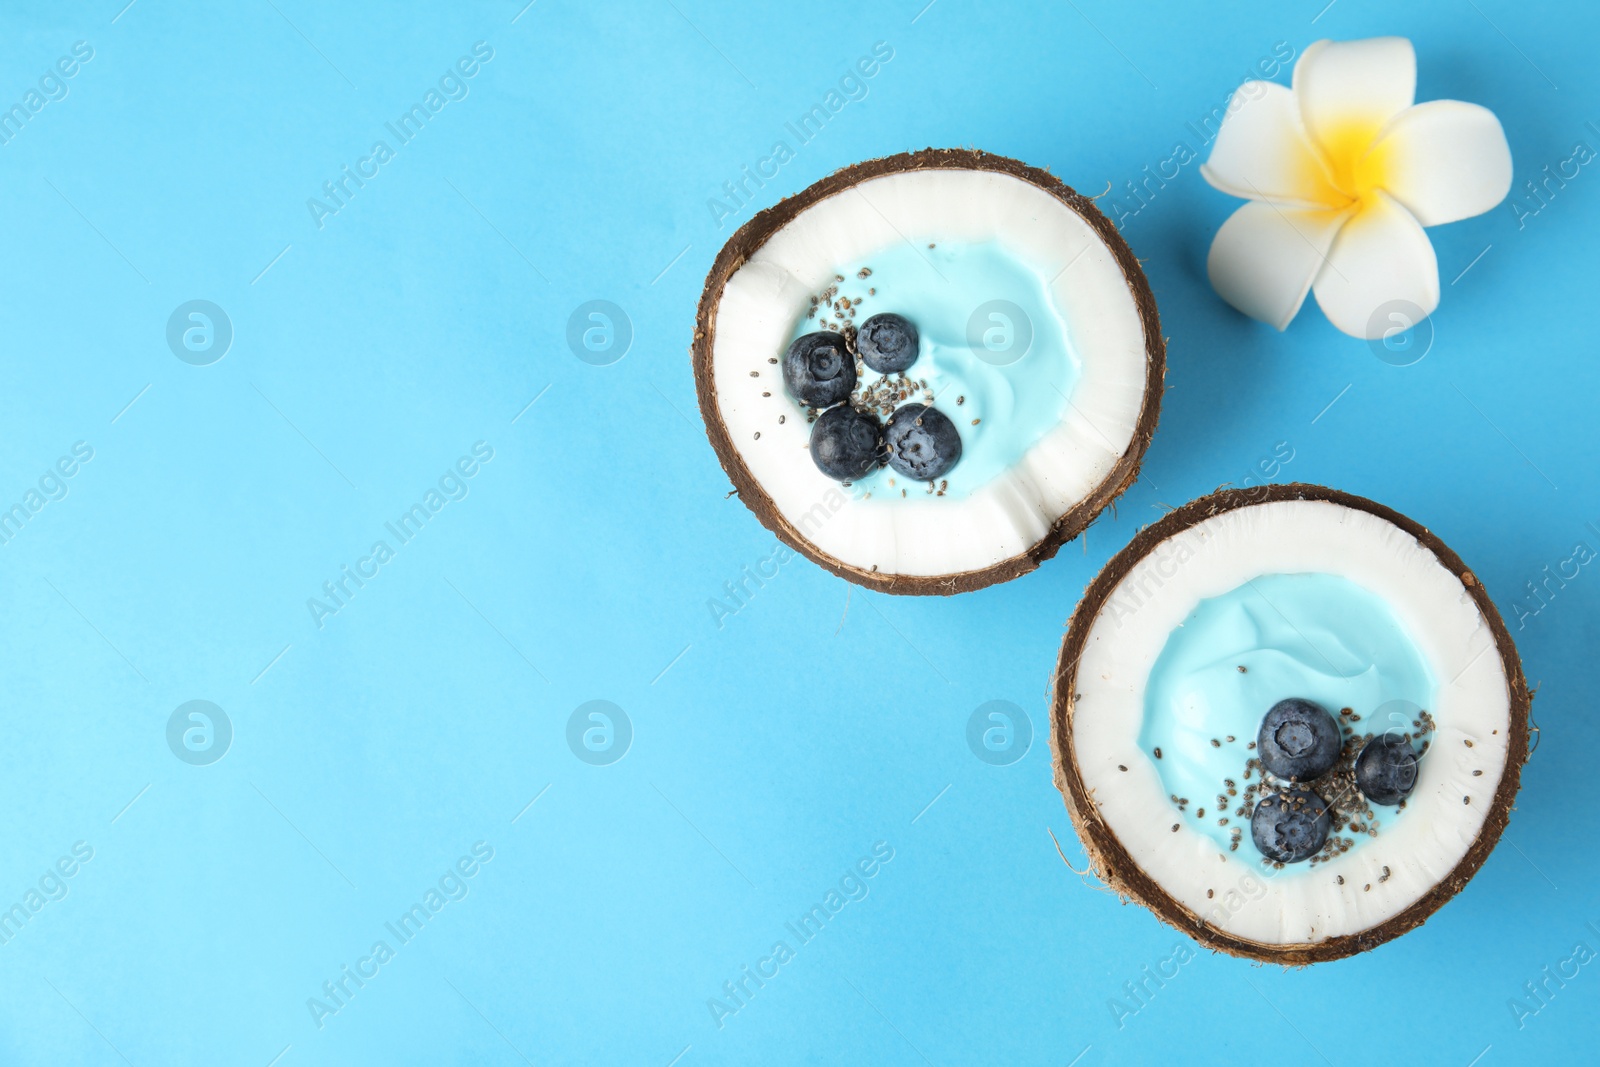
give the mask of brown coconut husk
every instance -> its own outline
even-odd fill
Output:
[[[732,236],[714,261],[699,302],[691,354],[700,407],[710,442],[741,500],[780,540],[834,574],[868,588],[894,594],[947,595],[979,589],[1031,572],[1084,529],[1137,478],[1138,468],[1156,428],[1165,373],[1165,348],[1153,293],[1135,257],[1113,225],[1092,202],[1047,172],[1012,159],[972,150],[931,148],[858,163],[838,171],[753,217]],[[944,575],[914,576],[884,573],[851,565],[818,549],[780,512],[747,467],[721,419],[712,368],[719,303],[728,280],[771,236],[809,207],[871,179],[900,172],[937,169],[993,171],[1019,178],[1051,194],[1086,220],[1114,255],[1137,306],[1145,338],[1147,369],[1141,412],[1127,451],[1087,497],[1058,518],[1040,540],[1024,552],[981,569]]]
[[[1291,483],[1240,489],[1224,489],[1194,500],[1147,527],[1110,560],[1090,584],[1072,616],[1055,673],[1051,739],[1055,780],[1087,853],[1093,873],[1122,898],[1142,904],[1163,921],[1216,951],[1266,962],[1297,966],[1344,958],[1374,948],[1422,924],[1466,885],[1488,857],[1508,823],[1528,753],[1531,697],[1521,663],[1502,618],[1479,581],[1454,552],[1426,528],[1390,508],[1358,496],[1316,485]],[[1404,911],[1369,929],[1312,943],[1274,944],[1247,940],[1214,928],[1172,897],[1139,866],[1102,818],[1080,775],[1072,739],[1077,666],[1092,623],[1120,582],[1136,564],[1162,542],[1215,515],[1236,509],[1281,500],[1326,501],[1379,516],[1412,535],[1459,579],[1489,627],[1507,680],[1510,721],[1506,765],[1489,813],[1471,847],[1446,877]]]

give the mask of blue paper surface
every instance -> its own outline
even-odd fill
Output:
[[[24,1064],[1007,1063],[1228,1063],[1263,1054],[1314,1062],[1585,1062],[1600,1030],[1600,932],[1593,770],[1600,508],[1593,314],[1600,177],[1574,158],[1600,150],[1596,9],[1477,0],[1206,5],[1073,2],[755,5],[709,0],[361,5],[113,0],[0,14],[1,159],[6,224],[0,261],[0,507],[28,509],[0,547],[1,909],[18,904],[0,948],[0,1062]],[[1508,619],[1534,685],[1541,737],[1507,835],[1468,889],[1419,930],[1362,957],[1292,973],[1215,956],[1064,868],[1046,830],[1082,860],[1049,768],[1047,690],[1067,615],[1105,559],[1166,507],[1245,479],[1271,474],[1367,494],[1424,522],[1470,563]],[[753,213],[849,162],[927,145],[979,147],[1047,167],[1118,215],[1158,299],[1170,357],[1162,419],[1139,483],[1086,534],[1031,576],[955,599],[886,598],[789,557],[734,497],[702,430],[687,352],[698,293],[717,249]],[[1209,239],[1236,204],[1201,180],[1210,116],[1258,65],[1324,37],[1414,39],[1421,99],[1469,99],[1501,116],[1516,160],[1511,203],[1432,232],[1445,293],[1424,358],[1396,367],[1307,308],[1283,335],[1224,306],[1203,273]],[[975,755],[968,723],[995,700],[1021,708],[1010,762]],[[790,130],[833,90],[844,100],[804,141]]]

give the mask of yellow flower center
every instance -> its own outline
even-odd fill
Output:
[[[1330,168],[1333,191],[1338,198],[1330,206],[1341,208],[1357,203],[1366,206],[1374,199],[1377,191],[1385,186],[1388,173],[1387,158],[1390,150],[1387,143],[1374,143],[1383,123],[1351,119],[1332,127],[1319,138],[1319,144]]]

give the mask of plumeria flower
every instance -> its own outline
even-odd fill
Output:
[[[1246,82],[1236,93],[1202,174],[1216,189],[1249,200],[1220,227],[1209,253],[1208,272],[1215,290],[1238,310],[1283,330],[1299,311],[1309,290],[1336,328],[1355,337],[1377,339],[1395,329],[1388,310],[1411,305],[1417,322],[1433,312],[1441,299],[1437,259],[1424,228],[1486,213],[1502,201],[1511,187],[1513,161],[1501,124],[1491,111],[1474,104],[1444,99],[1415,105],[1416,62],[1412,43],[1405,38],[1389,37],[1347,42],[1318,41],[1308,47],[1294,68],[1291,88],[1268,82]]]

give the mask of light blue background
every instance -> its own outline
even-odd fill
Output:
[[[2,908],[81,839],[95,855],[0,951],[0,1062],[33,1064],[676,1063],[1223,1063],[1277,1051],[1307,1062],[1501,1063],[1591,1059],[1600,1028],[1600,964],[1590,963],[1520,1028],[1507,1002],[1582,941],[1600,950],[1592,765],[1600,582],[1586,566],[1518,630],[1512,605],[1581,541],[1600,550],[1593,316],[1600,177],[1587,167],[1522,224],[1509,206],[1433,232],[1445,290],[1432,351],[1413,367],[1389,367],[1308,308],[1282,336],[1227,309],[1203,277],[1208,240],[1235,205],[1188,167],[1125,226],[1159,300],[1171,360],[1160,428],[1139,483],[1078,543],[1025,579],[947,601],[867,595],[796,558],[719,629],[706,603],[775,543],[734,498],[701,429],[686,349],[704,273],[737,222],[844,164],[924,145],[975,145],[1040,165],[1093,194],[1202,141],[1192,128],[1278,44],[1395,33],[1417,41],[1421,96],[1487,104],[1506,124],[1520,184],[1600,139],[1593,5],[1540,10],[1506,0],[1128,5],[1092,0],[993,5],[961,0],[756,6],[716,0],[369,5],[104,0],[7,12],[0,27],[0,104],[10,106],[80,39],[95,56],[0,152],[5,221],[0,270],[0,498],[8,507],[80,439],[95,455],[0,553]],[[1065,618],[1104,560],[1164,508],[1246,476],[1282,441],[1295,456],[1279,475],[1371,495],[1423,521],[1465,556],[1512,622],[1544,728],[1508,834],[1470,887],[1423,928],[1366,956],[1293,974],[1201,953],[1120,1028],[1107,1001],[1186,939],[1068,872],[1045,831],[1082,859],[1050,774],[1045,697]],[[305,604],[480,439],[495,458],[321,630]],[[480,39],[495,58],[320,231],[305,205]],[[305,1006],[479,840],[494,859],[321,1030]],[[895,56],[793,161],[720,228],[706,204],[880,40]],[[719,1030],[706,1006],[880,840],[895,850],[869,887]],[[203,368],[179,361],[164,342],[168,315],[191,298],[225,307],[236,333],[225,359]],[[615,700],[633,722],[632,750],[610,767],[580,763],[564,741],[569,714],[589,699]],[[1003,768],[976,760],[964,738],[969,715],[990,699],[1024,707],[1035,731],[1027,756]],[[167,716],[191,698],[219,703],[236,733],[221,762],[191,767],[166,747]],[[614,366],[581,363],[564,341],[572,309],[596,298],[624,307],[636,336]]]

